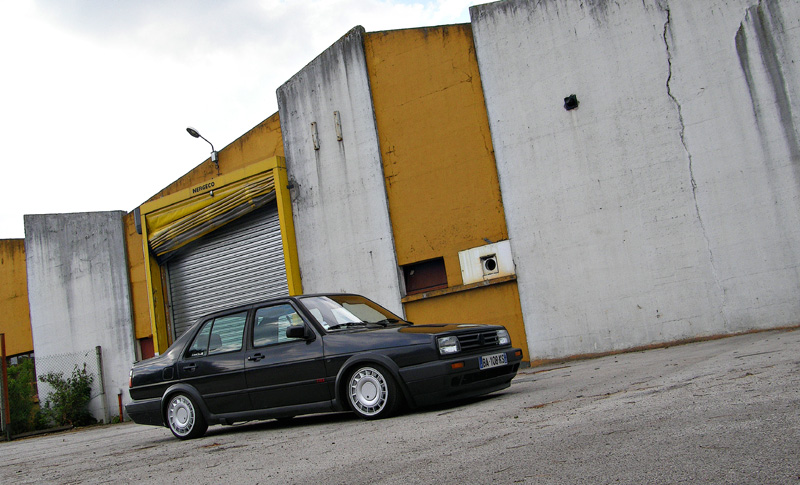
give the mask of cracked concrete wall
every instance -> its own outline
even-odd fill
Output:
[[[69,214],[26,215],[24,219],[26,261],[31,321],[37,376],[53,371],[69,376],[72,370],[71,359],[57,357],[66,354],[93,352],[96,346],[102,346],[105,398],[111,415],[117,415],[117,393],[127,388],[130,366],[135,360],[133,326],[123,223],[124,211]],[[104,419],[101,397],[95,397],[90,403],[90,410],[97,419]],[[129,401],[128,392],[123,392],[124,403]],[[47,367],[59,362],[64,363],[59,367]]]
[[[278,103],[286,157],[302,282],[304,293],[343,291],[361,293],[402,316],[400,283],[385,188],[363,43],[364,29],[357,26],[315,59],[277,90]],[[342,139],[338,139],[334,112],[338,113]],[[316,135],[319,149],[313,144]]]
[[[789,1],[724,0],[701,2],[643,0],[638,2],[550,0],[534,1],[509,0],[471,8],[472,23],[509,232],[514,247],[520,296],[532,359],[601,352],[701,336],[800,323],[800,182],[797,144],[800,28],[800,3]],[[578,109],[564,110],[564,97],[577,94]]]
[[[798,44],[800,40],[800,5],[796,2],[741,2],[717,2],[711,13],[699,5],[676,3],[681,8],[672,8],[669,41],[674,57],[672,91],[684,123],[684,141],[696,185],[695,194],[698,216],[702,223],[722,303],[721,310],[730,332],[771,325],[792,325],[800,320],[799,280],[800,248],[800,153],[797,141],[800,77]]]

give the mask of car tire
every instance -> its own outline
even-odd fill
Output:
[[[170,397],[166,412],[166,418],[168,425],[174,436],[182,440],[198,438],[204,434],[208,427],[205,418],[193,399],[187,394],[179,393]]]
[[[382,367],[374,364],[358,365],[350,374],[345,384],[345,391],[349,405],[356,414],[365,419],[376,419],[388,417],[393,414],[398,402],[398,388],[391,374]]]

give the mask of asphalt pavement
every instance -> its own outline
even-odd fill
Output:
[[[715,483],[800,484],[800,330],[767,332],[522,370],[509,389],[483,398],[405,413],[387,420],[363,421],[348,413],[298,417],[286,423],[271,421],[212,427],[202,439],[178,442],[167,429],[129,423],[94,427],[0,444],[0,483],[262,483],[370,484],[375,483],[551,483]]]

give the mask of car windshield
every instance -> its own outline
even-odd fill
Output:
[[[324,296],[305,297],[300,300],[321,326],[327,330],[335,330],[349,327],[373,324],[385,326],[390,323],[406,323],[405,321],[384,308],[365,298],[355,295],[332,295]]]

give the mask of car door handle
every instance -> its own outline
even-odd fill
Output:
[[[183,367],[183,370],[189,372],[194,372],[196,369],[196,364],[194,363],[190,363],[192,364],[188,364]]]
[[[256,353],[256,354],[249,356],[248,356],[247,360],[250,361],[257,362],[265,358],[265,355],[260,353]]]

